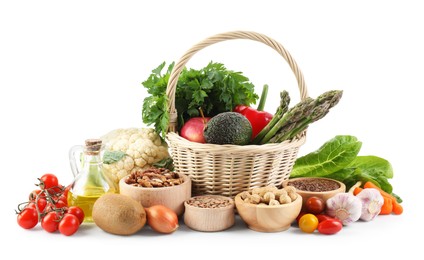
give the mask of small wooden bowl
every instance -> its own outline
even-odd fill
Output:
[[[339,181],[327,178],[317,177],[304,177],[300,178],[296,178],[285,180],[282,185],[283,187],[287,187],[289,182],[292,181],[298,180],[303,181],[301,180],[322,179],[332,181],[339,184],[339,188],[334,190],[328,191],[322,191],[318,192],[308,191],[297,189],[296,190],[297,193],[302,196],[303,200],[302,210],[305,210],[305,206],[306,202],[310,197],[314,196],[320,198],[324,201],[324,203],[330,198],[337,194],[337,193],[341,193],[346,191],[346,187],[345,184]]]
[[[232,198],[216,195],[204,195],[204,196],[221,198],[231,201],[230,205],[224,207],[216,208],[202,208],[188,204],[187,201],[184,203],[185,207],[184,220],[185,225],[194,230],[208,232],[212,232],[225,230],[233,226],[235,222],[234,202]],[[203,196],[196,196],[195,198]]]
[[[184,211],[184,201],[191,197],[191,179],[187,176],[183,174],[179,175],[183,177],[183,183],[181,184],[169,187],[151,188],[140,187],[129,185],[124,181],[129,177],[127,176],[123,178],[119,181],[120,194],[126,195],[131,197],[142,204],[143,207],[149,207],[155,205],[163,205],[173,210],[177,215],[181,215]]]
[[[241,199],[241,192],[235,198],[235,204],[238,212],[240,216],[250,229],[257,231],[264,232],[275,232],[287,230],[298,215],[300,213],[302,204],[302,197],[298,196],[293,202],[286,204],[273,206],[265,205],[258,205],[245,202]]]

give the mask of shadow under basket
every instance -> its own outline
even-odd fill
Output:
[[[175,133],[168,133],[168,141],[174,163],[175,171],[190,176],[192,183],[192,191],[193,195],[200,195],[207,194],[228,196],[233,198],[239,193],[257,187],[263,187],[269,185],[280,186],[289,176],[298,153],[299,148],[305,141],[306,137],[303,135],[298,139],[275,144],[255,145],[248,145],[244,146],[230,145],[201,144],[188,141]]]
[[[294,60],[286,49],[279,43],[266,35],[249,31],[233,31],[212,36],[196,44],[186,52],[174,66],[170,74],[166,91],[168,101],[169,127],[167,137],[167,142],[171,151],[171,156],[174,162],[175,171],[187,175],[191,178],[193,195],[201,195],[205,194],[220,195],[234,198],[239,193],[257,187],[263,187],[269,185],[280,186],[284,180],[288,179],[298,153],[299,148],[306,140],[306,130],[290,141],[285,141],[281,143],[276,143],[257,145],[247,145],[243,146],[231,145],[202,144],[188,141],[177,134],[177,113],[175,105],[175,94],[179,76],[187,63],[194,54],[206,47],[222,41],[244,39],[260,42],[274,49],[288,64],[296,78],[301,100],[305,100],[308,96],[307,89],[303,75]]]

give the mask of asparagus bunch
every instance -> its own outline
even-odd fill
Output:
[[[331,90],[322,94],[315,99],[309,98],[309,97],[282,113],[280,112],[283,110],[281,106],[285,101],[281,100],[279,108],[271,121],[258,135],[253,141],[254,144],[276,143],[291,139],[306,129],[310,123],[314,122],[324,117],[329,111],[333,107],[338,103],[342,96],[342,90]],[[281,95],[282,99],[283,95]],[[287,97],[285,97],[286,101]]]
[[[287,112],[289,106],[290,100],[289,93],[285,90],[283,90],[280,94],[280,104],[276,112],[271,120],[258,134],[251,143],[255,144],[259,144],[259,142],[265,135],[267,133],[271,130],[272,126],[273,126],[278,122],[279,118]]]

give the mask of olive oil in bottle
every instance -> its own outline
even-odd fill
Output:
[[[81,150],[82,146],[74,146],[70,152],[70,156],[71,168],[75,177],[68,195],[68,206],[78,206],[83,210],[85,215],[84,222],[92,222],[92,209],[95,202],[99,197],[106,193],[115,192],[112,186],[108,182],[104,175],[101,155],[102,141],[98,139],[87,139],[83,151],[82,156],[79,156],[81,163],[81,167],[77,167],[75,153]]]

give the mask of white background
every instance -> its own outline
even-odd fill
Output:
[[[0,93],[2,183],[1,230],[1,259],[7,255],[73,259],[77,257],[86,259],[123,256],[141,259],[152,256],[215,258],[219,256],[280,259],[289,257],[340,258],[404,257],[405,253],[418,254],[418,241],[411,236],[423,233],[421,191],[423,178],[422,161],[422,102],[424,46],[422,31],[424,21],[423,10],[417,1],[150,1],[0,1]],[[404,214],[400,216],[381,216],[369,223],[357,222],[333,236],[303,234],[294,228],[278,233],[260,233],[249,230],[240,222],[233,228],[224,232],[204,233],[192,231],[183,226],[176,233],[166,236],[156,234],[147,228],[133,236],[123,237],[107,234],[94,226],[85,225],[72,237],[45,233],[39,226],[31,231],[21,229],[16,223],[15,208],[35,186],[36,178],[47,172],[55,173],[63,185],[72,181],[67,154],[70,147],[92,137],[98,137],[116,128],[142,127],[141,108],[145,92],[141,84],[161,61],[175,61],[191,46],[206,37],[231,30],[250,30],[263,33],[282,43],[290,52],[304,73],[310,96],[314,97],[329,89],[344,89],[344,95],[340,103],[324,119],[310,126],[306,143],[300,150],[301,155],[310,152],[337,134],[356,135],[363,143],[360,155],[376,155],[390,160],[396,174],[391,181],[395,190],[404,200]],[[199,67],[211,60],[223,62],[228,68],[244,72],[258,88],[268,82],[270,89],[266,110],[274,112],[279,101],[277,97],[280,89],[287,89],[295,102],[298,97],[294,77],[287,65],[274,51],[264,45],[247,41],[233,41],[211,46],[194,57],[187,66]]]

